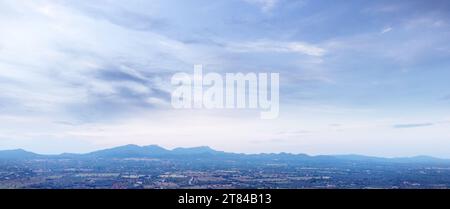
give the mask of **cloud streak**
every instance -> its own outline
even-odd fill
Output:
[[[319,57],[325,55],[326,50],[317,46],[310,44],[299,42],[286,42],[274,41],[263,40],[259,41],[251,42],[233,43],[229,44],[227,48],[231,51],[235,52],[246,53],[296,53],[306,55]]]
[[[435,125],[432,123],[413,123],[411,124],[399,124],[393,125],[393,128],[401,129],[414,128],[427,127]]]

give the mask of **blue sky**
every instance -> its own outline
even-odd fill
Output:
[[[444,0],[418,1],[385,1],[265,0],[115,1],[110,0],[88,1],[43,0],[29,1],[1,0],[0,5],[0,149],[23,148],[42,153],[85,152],[100,148],[126,144],[157,144],[168,147],[207,145],[220,150],[251,153],[260,152],[287,152],[317,154],[361,154],[383,156],[401,156],[426,155],[449,157],[450,137],[450,83],[450,3]],[[280,72],[281,96],[280,118],[273,120],[260,120],[257,112],[246,110],[173,110],[170,106],[170,76],[176,72],[193,72],[193,64],[204,64],[204,72]]]

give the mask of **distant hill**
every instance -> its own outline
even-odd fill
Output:
[[[185,155],[186,154],[203,154],[207,153],[212,154],[223,154],[224,152],[217,151],[210,148],[211,147],[203,146],[199,146],[201,147],[183,148],[176,148],[172,150],[172,153],[177,154]]]
[[[450,163],[450,160],[442,159],[426,156],[421,156],[405,158],[386,158],[357,155],[329,155],[311,156],[303,154],[293,154],[287,153],[269,154],[265,153],[261,154],[241,154],[218,151],[206,146],[187,148],[177,148],[169,150],[156,145],[141,146],[131,144],[122,146],[100,150],[84,154],[78,154],[66,153],[58,155],[42,155],[26,151],[22,149],[0,151],[0,159],[8,160],[48,159],[109,159],[132,158],[153,158],[185,160],[199,159],[204,161],[211,160],[216,160],[231,161],[243,163],[264,162],[277,164],[282,163],[288,164],[293,163],[295,164],[302,163],[306,165],[311,164],[319,164],[328,165],[333,164],[365,163]]]
[[[143,146],[139,146],[130,144],[131,145],[127,145],[108,149],[101,150],[93,152],[87,154],[85,155],[93,157],[110,158],[119,158],[140,157],[144,157],[159,156],[164,155],[170,153],[170,151],[156,145]]]
[[[22,149],[16,149],[14,150],[8,150],[0,151],[0,159],[31,159],[44,157],[41,155],[26,151]]]

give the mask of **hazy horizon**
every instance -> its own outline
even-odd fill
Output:
[[[47,0],[27,1],[3,0],[0,6],[0,150],[19,148],[42,154],[80,153],[129,144],[145,145],[154,144],[168,148],[206,146],[223,151],[241,153],[302,153],[310,155],[353,154],[384,157],[406,157],[423,155],[450,159],[450,41],[450,2],[443,0],[419,1],[384,0],[376,1],[268,0],[199,0],[185,1],[161,0],[148,1],[132,0],[127,2],[110,0],[90,1]],[[271,120],[260,120],[260,111],[252,109],[174,109],[170,102],[173,87],[170,82],[172,75],[178,72],[192,74],[194,65],[203,65],[204,73],[279,73],[280,87],[279,117]]]
[[[289,154],[298,155],[298,154],[302,155],[313,156],[311,157],[318,156],[361,156],[379,158],[393,159],[394,158],[404,158],[425,157],[429,157],[446,160],[450,160],[450,158],[432,156],[430,155],[423,155],[399,156],[379,156],[369,155],[354,153],[338,153],[310,154],[302,152],[295,153],[291,152],[260,152],[256,151],[252,152],[235,152],[224,150],[215,149],[214,147],[207,146],[203,146],[177,147],[165,147],[155,144],[142,145],[132,144],[123,144],[125,145],[120,145],[112,147],[105,147],[83,152],[61,152],[43,153],[35,152],[31,150],[27,150],[22,148],[16,148],[10,149],[0,150],[0,152],[5,151],[10,151],[21,150],[32,153],[40,155],[46,155],[53,156],[65,154],[88,154],[93,152],[124,147],[129,146],[137,146],[141,148],[154,146],[164,149],[168,151],[173,151],[180,148],[185,149],[202,148],[206,148],[221,152],[230,153],[250,155],[253,154]]]

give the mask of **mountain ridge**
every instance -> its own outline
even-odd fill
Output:
[[[65,158],[154,158],[177,157],[183,156],[184,157],[213,157],[234,158],[239,157],[251,159],[275,159],[288,161],[293,159],[314,160],[360,161],[381,162],[393,162],[416,163],[439,162],[450,162],[450,159],[437,158],[435,157],[421,155],[410,157],[394,157],[396,158],[378,157],[352,154],[344,155],[319,155],[313,156],[305,154],[297,154],[281,152],[282,153],[270,153],[248,154],[219,151],[213,149],[207,146],[187,147],[179,147],[172,149],[167,149],[157,145],[151,145],[141,146],[133,144],[126,145],[103,149],[81,154],[75,153],[66,153],[50,155],[39,154],[22,149],[0,150],[0,159],[20,159]]]

